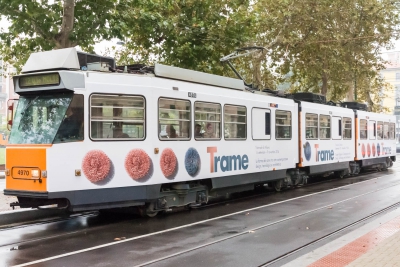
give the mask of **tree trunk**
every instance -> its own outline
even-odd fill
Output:
[[[56,38],[56,48],[58,49],[72,47],[73,45],[70,39],[69,38],[70,35],[73,30],[74,22],[74,16],[75,0],[64,0],[63,15],[62,22],[62,26],[60,31]]]
[[[346,101],[351,102],[355,101],[354,100],[354,88],[352,83],[349,87],[349,89],[346,95]]]
[[[354,100],[354,92],[355,88],[354,87],[355,85],[352,77],[353,75],[349,73],[349,78],[347,82],[349,90],[348,91],[346,95],[346,101],[351,102],[355,101]]]
[[[261,90],[263,89],[263,85],[261,77],[261,63],[263,59],[264,61],[266,54],[266,49],[264,49],[258,54],[260,55],[254,55],[253,58],[253,84],[254,88],[259,88],[257,89]]]
[[[326,96],[328,88],[328,76],[325,70],[323,70],[322,75],[322,81],[321,94],[325,96]]]
[[[368,103],[368,110],[370,111],[374,111],[374,105],[375,105],[371,97],[371,81],[369,77],[368,80],[368,91],[366,93],[366,99]]]

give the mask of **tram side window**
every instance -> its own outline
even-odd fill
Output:
[[[190,101],[186,100],[163,98],[159,98],[159,136],[160,140],[189,140],[190,138],[191,110],[191,105]]]
[[[195,131],[194,135],[196,140],[211,139],[220,139],[221,119],[221,105],[216,103],[200,102],[195,102],[194,106],[195,108]]]
[[[388,122],[384,122],[383,125],[383,139],[385,139],[385,140],[389,139],[389,124]]]
[[[364,140],[367,139],[368,135],[368,121],[364,119],[360,119],[360,139]]]
[[[290,111],[276,110],[275,115],[275,128],[276,126],[275,133],[276,139],[291,139],[291,113]]]
[[[352,120],[353,119],[344,117],[342,121],[343,123],[343,139],[351,139],[352,137]]]
[[[142,140],[145,138],[145,100],[143,96],[117,95],[93,94],[90,99],[90,124],[91,122],[90,135],[93,140]]]
[[[384,122],[383,131],[384,138],[385,140],[389,139],[389,124],[388,122]]]
[[[369,121],[368,124],[369,124],[368,127],[368,131],[369,139],[374,140],[372,139],[376,139],[376,122],[374,121]]]
[[[84,99],[83,95],[75,94],[72,99],[70,104],[66,112],[65,117],[62,122],[55,137],[54,142],[55,143],[69,142],[76,141],[80,141],[84,139]]]
[[[378,120],[377,127],[377,138],[378,140],[382,140],[383,138],[383,122],[379,121]]]
[[[318,139],[318,116],[319,115],[315,114],[306,113],[306,139]]]
[[[269,109],[259,108],[252,108],[252,113],[251,117],[252,121],[251,125],[252,131],[252,136],[253,140],[270,140],[271,138],[271,112]]]
[[[390,140],[394,140],[395,138],[395,123],[389,123],[389,138]]]
[[[237,140],[239,139],[246,140],[246,133],[247,129],[246,122],[246,107],[242,106],[224,105],[224,135],[225,139],[233,139]]]
[[[376,139],[376,123],[375,121],[371,121],[370,119],[369,124],[368,130],[369,132],[369,139],[374,140],[372,139]]]
[[[320,115],[319,124],[319,133],[320,139],[330,139],[331,137],[331,117],[328,115]]]

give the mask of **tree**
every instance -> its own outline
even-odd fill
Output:
[[[379,71],[383,66],[383,61],[379,53],[380,48],[390,45],[390,39],[396,35],[399,19],[396,4],[389,0],[340,0],[336,1],[324,0],[319,1],[307,0],[303,1],[267,0],[257,0],[254,6],[254,10],[259,18],[256,22],[259,30],[262,34],[257,35],[257,43],[270,48],[267,57],[271,58],[272,64],[282,76],[290,74],[287,79],[292,85],[292,91],[311,91],[327,95],[334,100],[341,100],[349,90],[353,90],[359,80],[363,80],[363,91],[369,94],[362,94],[363,100],[372,99],[372,95],[379,96],[383,85],[378,78]],[[370,86],[366,86],[366,81],[370,81]]]
[[[249,0],[201,0],[181,0],[177,1],[169,0],[132,0],[118,6],[118,16],[122,18],[112,24],[112,28],[121,29],[121,35],[125,37],[126,44],[117,54],[120,63],[127,64],[134,62],[139,58],[141,62],[149,62],[160,61],[166,64],[217,74],[223,74],[228,68],[219,62],[221,57],[231,52],[236,48],[241,47],[254,33],[255,29],[251,29],[252,19],[249,15]]]
[[[7,62],[20,69],[32,52],[79,46],[84,50],[88,51],[92,51],[95,43],[103,38],[107,39],[111,37],[108,25],[113,18],[118,0],[75,0],[53,1],[19,0],[0,0],[0,15],[9,20],[11,24],[10,29],[0,29],[0,56]]]

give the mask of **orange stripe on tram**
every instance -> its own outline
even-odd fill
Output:
[[[47,178],[35,179],[31,178],[31,170],[38,170],[40,175],[42,170],[47,170],[46,161],[46,148],[32,147],[26,147],[26,144],[24,148],[11,147],[7,146],[6,151],[6,169],[10,171],[6,176],[6,189],[12,190],[35,191],[47,191]]]

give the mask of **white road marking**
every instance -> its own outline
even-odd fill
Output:
[[[257,207],[240,211],[206,220],[200,221],[193,223],[180,226],[169,229],[147,234],[126,239],[116,242],[105,243],[105,244],[92,247],[75,251],[46,258],[17,265],[12,267],[21,267],[44,262],[65,257],[74,255],[86,252],[119,244],[152,236],[169,232],[193,226],[208,222],[213,221],[247,212],[288,202],[304,198],[311,196],[320,194],[332,191],[339,190],[342,188],[348,187],[371,181],[395,174],[389,174],[368,180],[331,189],[302,196],[269,204],[264,205]],[[281,220],[284,221],[285,219]]]

